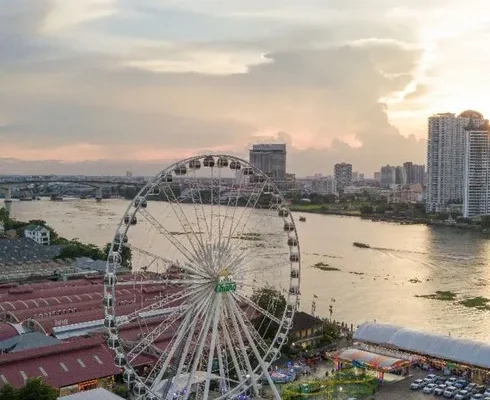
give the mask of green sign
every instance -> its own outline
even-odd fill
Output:
[[[218,283],[217,283],[215,287],[215,291],[216,293],[231,292],[236,290],[236,283],[231,281],[222,281]]]

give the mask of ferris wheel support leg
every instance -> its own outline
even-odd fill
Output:
[[[188,400],[190,393],[192,384],[192,380],[196,373],[198,365],[201,360],[201,358],[206,340],[209,330],[212,318],[210,314],[208,313],[205,319],[204,324],[204,328],[201,336],[199,339],[198,347],[195,358],[194,358],[191,370],[189,374],[189,378],[187,383],[186,390],[184,395],[183,400]]]
[[[238,363],[237,355],[236,355],[234,347],[231,341],[231,339],[223,317],[222,316],[221,324],[224,335],[226,345],[227,345],[230,352],[235,370],[236,371],[238,380],[242,379],[245,376],[241,370],[241,369]]]
[[[212,332],[211,341],[208,357],[207,373],[206,376],[205,387],[203,400],[207,400],[209,394],[210,380],[211,376],[215,349],[218,332],[218,324],[220,317],[222,295],[218,294],[215,304],[214,311]]]
[[[264,372],[266,378],[276,400],[281,400],[281,397],[270,376],[267,365],[264,362],[256,346],[250,333],[247,328],[242,316],[235,303],[231,304],[235,309],[235,313],[236,317],[239,321],[253,351],[261,367]]]
[[[227,302],[228,309],[229,315],[232,321],[232,323],[235,329],[235,333],[238,339],[240,346],[241,351],[244,359],[248,374],[250,377],[254,391],[254,395],[257,396],[259,395],[259,391],[254,372],[249,360],[241,332],[235,314],[236,310],[231,306],[234,304],[234,300],[232,296],[229,296],[228,299],[232,301]]]

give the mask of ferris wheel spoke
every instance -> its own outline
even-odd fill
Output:
[[[249,196],[245,205],[235,225],[230,224],[230,228],[228,233],[228,237],[226,239],[224,247],[227,251],[229,249],[232,238],[234,238],[246,211],[250,209],[250,205],[253,197],[254,198],[255,196],[255,200],[251,203],[255,206],[260,198],[260,194],[265,186],[266,185],[260,186],[259,184],[255,184],[253,188],[252,192]],[[237,200],[234,208],[238,208],[239,198],[237,196]],[[256,193],[257,188],[260,190]]]
[[[188,264],[175,262],[167,259],[161,256],[154,254],[151,252],[142,249],[132,245],[126,244],[125,246],[141,254],[149,257],[153,260],[158,260],[164,263],[167,268],[176,267],[187,272],[192,276],[204,278],[208,278],[208,276],[193,266]]]
[[[169,345],[170,349],[164,352],[155,364],[147,379],[150,380],[154,373],[158,373],[152,383],[152,387],[155,388],[160,384],[165,373],[166,373],[175,354],[186,334],[192,325],[190,323],[193,317],[197,319],[199,310],[202,304],[199,304],[187,310],[177,336],[173,338],[171,343]],[[207,303],[204,297],[200,299],[209,305],[210,300],[208,296]],[[170,385],[170,378],[167,383]]]
[[[239,312],[235,303],[232,303],[230,306],[236,309],[236,318],[240,323],[252,349],[267,380],[271,389],[276,400],[281,400],[280,395],[272,380],[268,371],[268,366],[262,358],[249,332],[240,312]]]
[[[189,292],[188,288],[183,289],[178,292],[171,295],[168,295],[164,298],[159,299],[146,306],[143,307],[127,315],[122,319],[121,324],[125,324],[133,322],[147,315],[151,316],[158,313],[158,311],[166,310],[170,308],[169,306],[172,304],[178,303],[191,296],[197,292],[204,290],[204,288],[195,288],[194,292]],[[186,304],[180,304],[182,305],[172,307],[180,308],[182,310],[186,309]]]
[[[205,253],[205,248],[203,243],[199,235],[195,232],[193,227],[184,211],[182,209],[181,204],[168,184],[163,186],[163,192],[169,204],[180,224],[183,229],[188,241],[193,249],[195,255],[199,255],[201,252],[201,257],[203,257]],[[171,199],[167,193],[167,189],[171,189],[169,191],[172,197]],[[192,239],[193,237],[196,242],[195,244]]]
[[[152,216],[148,211],[144,210],[140,212],[142,216],[161,234],[168,240],[172,243],[175,248],[187,259],[192,267],[196,270],[195,273],[199,272],[199,273],[207,277],[207,272],[201,268],[197,267],[200,264],[196,254],[191,252],[170,233],[164,226],[159,223],[157,219]]]
[[[239,302],[243,302],[247,304],[266,317],[280,325],[282,324],[282,321],[276,317],[266,310],[261,307],[253,301],[247,297],[236,292],[231,295],[235,298],[235,300]]]
[[[256,215],[257,206],[263,192],[266,186],[270,184],[266,179],[263,185],[257,184],[254,186],[254,190],[253,195],[250,196],[244,209],[232,233],[227,242],[226,247],[230,249],[229,252],[232,253],[238,249],[240,245],[239,242],[243,240],[244,234],[248,224],[252,215]],[[259,224],[263,226],[265,222],[262,218],[258,218],[253,228],[256,228]],[[240,224],[247,210],[249,210],[248,214],[240,228]],[[236,238],[237,242],[234,246],[230,240]],[[255,194],[255,188],[259,188],[258,194]],[[255,200],[251,203],[250,200],[255,196]],[[254,232],[250,230],[251,233],[256,233]],[[252,204],[251,208],[249,206]]]
[[[189,183],[191,195],[191,199],[193,203],[196,217],[196,220],[199,232],[203,232],[201,233],[204,234],[210,235],[210,230],[208,222],[206,218],[206,214],[204,209],[204,205],[198,180],[195,170],[192,178],[191,176],[188,181]],[[198,191],[196,196],[195,191]]]
[[[181,318],[181,312],[174,311],[170,316],[166,318],[155,328],[142,340],[134,347],[127,352],[127,356],[131,365],[139,355],[140,356],[148,347],[152,346],[155,341],[171,327]]]

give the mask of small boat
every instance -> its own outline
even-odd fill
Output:
[[[300,216],[299,219],[300,222],[306,222],[306,217],[302,216]]]
[[[51,195],[50,200],[53,201],[63,201],[63,197],[58,195]]]
[[[361,248],[370,248],[370,245],[363,243],[358,242],[354,242],[353,245],[353,246]]]

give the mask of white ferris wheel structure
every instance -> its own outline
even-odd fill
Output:
[[[267,175],[244,160],[229,155],[203,155],[189,158],[169,166],[148,182],[129,205],[119,223],[109,253],[104,281],[104,304],[108,343],[115,353],[115,364],[123,369],[123,376],[135,398],[144,400],[197,399],[237,399],[258,398],[263,384],[277,400],[281,397],[270,375],[272,363],[280,356],[281,347],[286,343],[299,302],[301,271],[299,239],[294,220],[280,191]],[[133,254],[129,273],[123,273],[129,250]],[[128,296],[124,289],[130,286],[138,289],[137,295]],[[153,360],[149,367],[141,367],[149,356]]]

